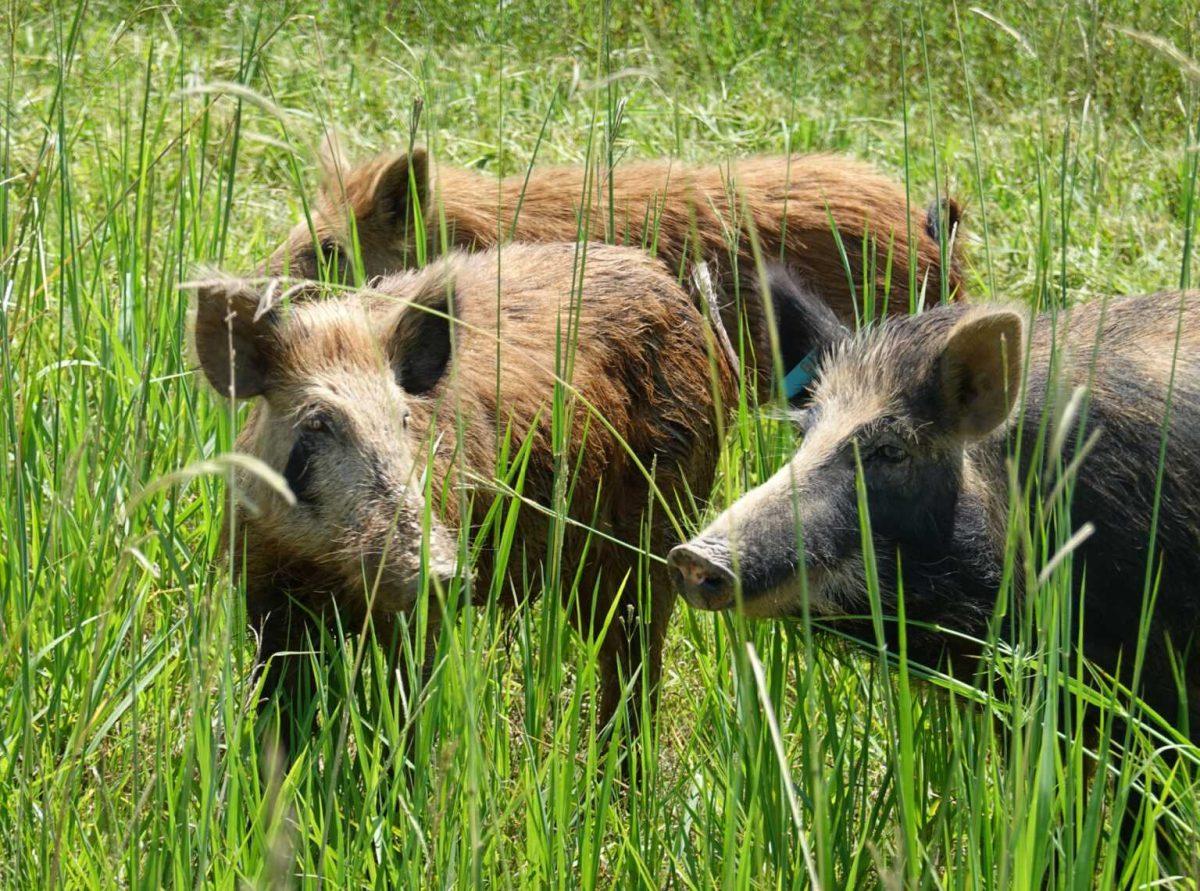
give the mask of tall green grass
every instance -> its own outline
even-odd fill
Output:
[[[6,53],[0,181],[0,594],[0,882],[14,887],[212,885],[675,887],[1035,887],[1192,886],[1198,863],[1195,750],[1150,715],[1116,726],[1131,700],[1065,657],[1071,601],[1070,469],[1046,442],[1048,463],[1065,482],[1014,479],[1013,542],[1010,576],[1030,581],[1033,597],[1003,604],[1027,626],[1014,647],[996,642],[994,667],[975,688],[921,675],[878,648],[849,646],[805,622],[766,625],[678,610],[669,641],[658,726],[634,789],[595,726],[595,645],[574,635],[556,604],[577,578],[555,553],[523,555],[510,527],[517,500],[500,497],[486,540],[540,601],[520,610],[465,609],[440,632],[433,675],[419,697],[393,683],[383,649],[359,626],[317,643],[317,733],[290,761],[263,748],[249,679],[253,652],[241,594],[217,548],[227,500],[225,473],[171,476],[232,448],[240,413],[209,394],[187,357],[185,280],[197,262],[251,269],[304,210],[315,186],[311,150],[332,126],[354,153],[423,142],[442,159],[511,175],[536,162],[587,162],[600,174],[630,158],[670,154],[718,162],[757,151],[852,151],[903,177],[915,204],[948,192],[966,200],[974,293],[1048,307],[1191,282],[1196,176],[1194,83],[1167,53],[1126,31],[1151,32],[1195,57],[1197,12],[1192,3],[945,6],[898,4],[506,4],[488,7],[434,2],[390,12],[376,3],[146,6],[81,2],[10,4],[0,18]],[[673,510],[688,529],[775,470],[795,443],[789,427],[754,409],[744,393],[731,418],[715,490]],[[1136,786],[1150,792],[1131,854],[1120,859],[1113,817]],[[523,456],[517,443],[501,442],[500,482],[519,490]],[[561,387],[551,406],[559,433],[587,416]],[[1034,625],[1063,646],[1027,647]],[[559,369],[567,379],[573,338],[564,330]],[[1104,731],[1084,735],[1083,701]],[[1154,755],[1168,745],[1184,753],[1173,765]],[[396,769],[410,750],[417,769]]]

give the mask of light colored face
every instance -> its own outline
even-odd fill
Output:
[[[291,504],[263,479],[247,470],[239,473],[239,487],[259,513],[244,525],[250,537],[247,547],[273,547],[298,561],[318,565],[383,611],[409,610],[428,575],[445,582],[454,572],[454,542],[425,505],[423,478],[426,456],[413,434],[409,398],[401,387],[388,356],[393,355],[364,309],[354,299],[317,301],[296,306],[286,318],[273,311],[254,321],[256,294],[230,284],[201,291],[198,300],[196,343],[205,371],[218,389],[255,397],[257,404],[239,439],[239,447],[282,475],[295,499]],[[231,357],[226,345],[232,340],[235,352]]]
[[[1020,364],[1020,318],[1008,311],[909,319],[891,331],[870,333],[835,350],[824,366],[811,406],[800,420],[805,439],[790,462],[772,478],[737,501],[696,538],[672,551],[669,561],[679,588],[691,605],[705,609],[739,608],[747,615],[761,617],[800,615],[806,608],[816,616],[861,615],[867,611],[861,506],[866,505],[880,586],[894,592],[901,561],[905,569],[935,577],[937,565],[984,558],[962,552],[964,548],[985,548],[989,516],[967,474],[966,447],[1004,422],[1016,398]]]

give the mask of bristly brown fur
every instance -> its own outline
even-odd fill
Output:
[[[581,167],[551,167],[497,181],[475,172],[440,164],[431,176],[423,149],[410,156],[385,154],[352,169],[338,168],[328,174],[314,217],[317,240],[347,241],[348,221],[352,216],[368,277],[416,265],[411,213],[402,208],[412,182],[418,187],[429,250],[437,250],[443,219],[453,247],[479,251],[505,241],[558,242],[584,238],[653,249],[677,273],[698,259],[709,262],[722,297],[724,325],[734,333],[739,322],[735,298],[741,292],[752,346],[760,368],[759,395],[769,393],[771,343],[764,310],[751,285],[757,280],[750,231],[755,235],[764,261],[782,260],[846,321],[852,321],[870,297],[876,306],[904,312],[909,304],[910,258],[915,261],[915,283],[927,304],[939,301],[943,273],[953,300],[964,292],[957,247],[949,264],[942,264],[937,227],[921,206],[909,202],[902,188],[869,165],[845,157],[828,155],[755,157],[724,165],[697,166],[669,160],[624,164],[616,168],[612,182]],[[272,260],[271,269],[316,278],[314,239],[306,223],[297,226]],[[956,225],[961,212],[950,201],[937,220]],[[962,240],[947,232],[947,242]]]
[[[671,509],[710,489],[720,445],[717,405],[731,403],[733,374],[720,351],[710,351],[703,317],[663,265],[641,251],[593,244],[512,245],[500,258],[496,252],[449,255],[420,271],[388,276],[368,292],[335,301],[303,301],[293,306],[281,326],[275,389],[256,407],[239,438],[239,449],[261,456],[286,454],[287,446],[265,450],[264,413],[294,414],[299,393],[318,381],[322,392],[342,390],[370,410],[370,381],[390,380],[407,349],[392,342],[430,316],[419,307],[446,309],[454,318],[451,360],[432,388],[402,397],[412,416],[409,434],[418,455],[426,442],[440,443],[433,457],[431,490],[442,498],[435,512],[448,527],[481,522],[492,502],[488,483],[496,474],[497,443],[509,438],[513,452],[532,439],[519,518],[516,551],[500,595],[512,602],[525,590],[523,557],[535,566],[551,552],[551,520],[536,506],[553,507],[556,473],[568,473],[573,494],[562,551],[563,591],[578,589],[578,601],[569,605],[571,618],[584,634],[599,630],[621,600],[601,648],[604,715],[611,716],[620,698],[620,679],[638,666],[643,642],[650,658],[641,680],[654,686],[660,669],[661,647],[675,596],[659,564],[652,564],[648,616],[638,602],[639,541],[655,495],[643,467]],[[281,514],[269,511],[258,518],[240,510],[235,566],[243,567],[251,617],[271,624],[264,631],[263,654],[305,647],[288,600],[298,600],[319,614],[335,600],[343,616],[365,616],[362,578],[348,578],[323,557],[299,558],[298,544],[279,532]],[[560,343],[565,402],[573,416],[565,452],[556,456],[553,429],[556,358]],[[654,553],[664,553],[674,539],[662,504],[653,505],[649,537]],[[484,596],[491,581],[490,551],[486,547],[476,571],[477,591]],[[462,517],[463,492],[474,492],[471,517]],[[252,498],[270,500],[270,492],[252,492]],[[600,531],[590,541],[582,526]],[[583,563],[578,585],[570,583]]]

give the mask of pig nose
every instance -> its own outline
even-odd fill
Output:
[[[667,561],[674,584],[690,605],[697,608],[711,610],[723,610],[733,604],[735,577],[730,568],[704,554],[691,545],[678,545],[670,551]]]

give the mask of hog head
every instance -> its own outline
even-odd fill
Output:
[[[257,474],[239,470],[236,482],[243,500],[255,508],[242,512],[239,537],[252,557],[267,553],[280,566],[319,567],[322,576],[334,578],[350,597],[366,597],[374,610],[409,610],[427,577],[445,584],[455,573],[453,538],[425,505],[425,444],[413,433],[413,400],[431,388],[444,372],[449,354],[445,322],[415,306],[398,309],[380,323],[358,298],[301,303],[288,308],[267,306],[258,288],[238,280],[217,278],[200,284],[195,297],[194,341],[200,365],[214,390],[231,398],[255,401],[237,446],[282,475],[295,500],[288,500]]]
[[[807,608],[813,616],[861,616],[870,611],[866,588],[860,503],[866,504],[884,607],[894,606],[901,575],[909,616],[970,628],[994,604],[1006,501],[1002,490],[1003,426],[1018,396],[1022,355],[1023,316],[1005,308],[940,307],[918,316],[893,319],[853,337],[843,329],[826,345],[810,398],[796,416],[804,438],[793,458],[773,477],[738,500],[694,539],[671,550],[668,563],[677,587],[692,606],[710,610],[733,608],[756,617],[800,616]],[[859,498],[859,472],[866,498]]]

